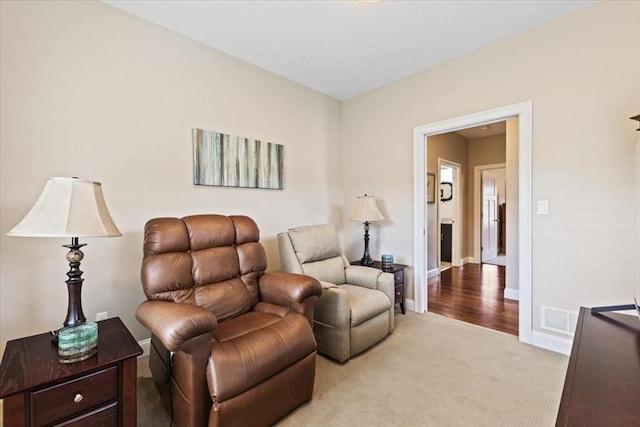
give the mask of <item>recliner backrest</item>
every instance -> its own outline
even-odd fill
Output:
[[[339,285],[345,283],[345,260],[342,249],[339,244],[337,233],[334,226],[329,224],[306,226],[292,228],[287,231],[297,258],[302,268],[303,273],[313,277],[321,281],[333,283]]]
[[[207,309],[214,313],[219,321],[242,314],[252,309],[259,300],[258,280],[267,268],[266,254],[263,247],[259,242],[259,229],[253,220],[245,216],[195,215],[182,218],[159,218],[151,220],[145,225],[144,246],[144,256],[141,272],[143,289],[148,299],[163,300],[193,304]]]

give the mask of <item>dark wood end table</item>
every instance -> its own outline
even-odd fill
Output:
[[[136,395],[137,365],[136,358],[143,351],[118,317],[98,322],[98,337],[97,354],[81,362],[65,364],[59,363],[57,345],[53,342],[51,332],[8,341],[0,367],[0,399],[4,399],[3,408],[4,426],[40,426],[58,424],[73,426],[89,425],[96,426],[136,426]]]
[[[568,366],[562,397],[555,426],[640,426],[640,320],[637,316],[610,312],[593,314],[589,308],[581,307]]]

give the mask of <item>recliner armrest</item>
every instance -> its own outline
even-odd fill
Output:
[[[167,301],[154,300],[141,303],[136,310],[136,317],[140,323],[153,333],[169,351],[188,351],[188,342],[205,334],[211,334],[217,326],[217,320],[214,314],[203,308],[189,304],[178,303]]]
[[[393,274],[388,272],[383,272],[375,268],[362,266],[349,266],[345,268],[346,281],[350,284],[356,285],[378,290],[384,293],[390,299],[390,319],[389,330],[391,333],[394,329],[394,314],[393,316],[395,297],[395,279]]]
[[[371,267],[363,266],[350,266],[345,267],[345,283],[366,287],[372,289],[378,289],[378,278],[382,272],[379,270]]]
[[[315,320],[323,324],[338,328],[350,328],[350,316],[351,314],[348,301],[349,297],[346,291],[335,285],[327,282],[322,282],[323,288],[323,294],[316,304],[316,311]]]
[[[383,272],[375,268],[363,266],[350,266],[345,269],[346,283],[366,287],[372,289],[380,290],[391,295],[391,299],[393,302],[394,288],[394,277],[392,273],[387,272]]]
[[[322,287],[317,280],[309,276],[299,274],[278,272],[269,272],[262,275],[259,280],[258,284],[262,301],[284,306],[290,306],[293,304],[301,304],[306,299],[310,297],[319,297],[322,292]]]
[[[272,272],[263,274],[258,281],[258,285],[262,301],[285,307],[288,307],[305,316],[312,327],[313,321],[314,306],[322,292],[322,286],[317,280],[309,276],[299,274],[278,272]]]

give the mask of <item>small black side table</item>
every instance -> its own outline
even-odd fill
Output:
[[[394,290],[395,296],[394,305],[399,304],[403,315],[405,314],[404,301],[404,269],[408,267],[408,265],[394,263],[390,269],[382,268],[382,262],[376,260],[373,265],[369,266],[370,267],[375,268],[382,271],[392,273],[394,276],[395,292]],[[359,260],[350,262],[351,265],[361,265]]]

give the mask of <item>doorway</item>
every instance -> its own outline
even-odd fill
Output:
[[[438,240],[438,268],[440,272],[461,264],[460,254],[461,248],[461,210],[462,204],[460,188],[460,175],[461,165],[445,159],[438,158],[438,176],[437,203],[438,207],[437,212],[437,227],[440,238]]]
[[[516,285],[519,296],[519,340],[530,344],[532,340],[532,322],[531,299],[532,292],[531,263],[532,256],[531,249],[532,196],[531,191],[531,120],[532,102],[527,102],[511,105],[430,124],[414,128],[414,229],[418,232],[414,233],[414,296],[413,305],[416,312],[423,313],[427,307],[426,263],[428,251],[426,244],[427,239],[426,232],[425,184],[426,168],[426,140],[429,136],[500,121],[507,120],[508,134],[515,138],[515,148],[507,158],[507,176],[514,174],[512,182],[516,182],[515,201],[512,206],[517,206],[515,220],[509,221],[516,230],[517,243],[509,251],[509,255],[515,262],[515,268],[510,269],[515,279],[512,283]]]
[[[498,215],[499,207],[504,207],[506,198],[506,120],[488,125],[482,125],[427,137],[428,172],[434,172],[440,185],[438,209],[427,209],[427,242],[429,248],[438,248],[438,256],[432,251],[427,261],[429,266],[438,260],[439,264],[438,274],[428,274],[427,310],[431,312],[489,328],[518,335],[518,301],[505,300],[506,279],[504,255],[498,256],[501,234]],[[473,192],[475,187],[474,168],[481,168],[482,172],[478,180],[483,179],[476,187],[481,190],[482,223],[473,223]],[[453,226],[459,223],[462,230],[462,261],[457,255],[453,260],[451,255]],[[482,236],[482,258],[469,259],[473,249],[471,243],[475,232]],[[442,156],[461,160],[460,168],[449,159],[445,160]],[[462,206],[460,216],[454,214],[458,200]],[[489,162],[505,162],[491,168],[484,165]],[[461,170],[461,179],[453,178],[456,170]],[[453,187],[460,181],[459,190]],[[459,261],[458,265],[454,266],[451,261]],[[437,169],[433,166],[438,159]]]
[[[496,265],[470,263],[460,267],[453,267],[442,272],[437,276],[428,279],[428,308],[430,312],[454,319],[518,336],[518,315],[519,305],[518,301],[504,298],[505,267]]]
[[[481,204],[480,208],[481,212],[478,228],[481,243],[480,247],[481,255],[481,263],[486,263],[496,265],[506,266],[506,167],[501,167],[495,168],[491,166],[482,166],[480,169],[480,192]]]

